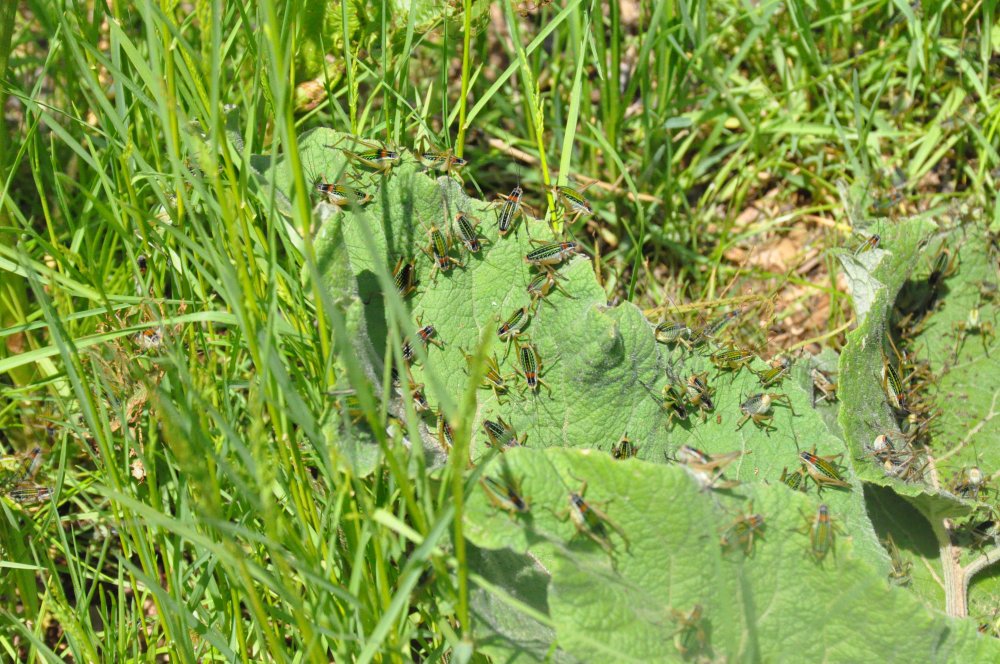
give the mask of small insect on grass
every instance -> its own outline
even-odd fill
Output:
[[[791,369],[793,362],[791,358],[787,356],[780,356],[772,360],[768,369],[761,371],[753,371],[758,377],[762,386],[768,388],[775,385],[779,385]]]
[[[539,246],[527,254],[524,259],[527,263],[533,266],[549,269],[580,253],[579,246],[575,241],[549,242],[544,243],[533,240]]]
[[[751,501],[747,514],[741,514],[730,524],[724,528],[720,537],[720,544],[723,549],[730,550],[736,548],[742,548],[746,555],[751,556],[753,553],[755,538],[763,538],[765,527],[764,516],[753,512],[753,506]]]
[[[416,286],[418,283],[416,279],[415,262],[412,260],[406,261],[401,257],[397,262],[393,270],[393,279],[394,285],[401,298],[405,298],[416,291]]]
[[[449,175],[459,170],[467,165],[467,160],[461,157],[456,156],[451,149],[446,151],[432,151],[421,153],[420,158],[425,165],[427,170],[434,168],[442,170]]]
[[[488,243],[488,240],[479,236],[477,228],[478,224],[478,220],[473,221],[473,218],[462,212],[458,212],[454,218],[454,224],[458,230],[458,235],[461,241],[469,253],[473,254],[477,254],[481,251],[483,243]]]
[[[557,282],[561,279],[566,279],[557,272],[548,270],[545,270],[535,276],[528,284],[526,289],[531,299],[531,305],[537,309],[538,302],[544,301],[551,306],[555,306],[548,302],[547,297],[553,289],[560,291],[567,298],[574,299],[572,295]]]
[[[828,486],[847,488],[851,486],[839,472],[834,464],[843,455],[823,456],[817,456],[814,451],[801,451],[799,456],[803,469],[816,484],[820,493],[823,487]]]
[[[684,465],[690,474],[699,484],[702,490],[718,489],[723,490],[733,488],[741,483],[736,480],[729,480],[724,477],[724,469],[734,461],[742,456],[743,451],[735,451],[722,454],[710,455],[694,447],[684,444],[676,451],[675,460]]]
[[[516,228],[516,223],[518,216],[523,214],[522,206],[522,202],[524,191],[519,184],[507,195],[498,194],[496,199],[504,201],[497,217],[498,237],[505,237]]]
[[[528,434],[524,434],[519,440],[514,428],[501,417],[498,416],[496,422],[489,420],[484,420],[482,424],[483,428],[487,435],[490,446],[500,451],[504,450],[511,447],[524,446]]]
[[[626,433],[618,442],[612,445],[611,450],[612,457],[619,460],[623,460],[635,457],[637,454],[639,449],[628,437]]]
[[[513,517],[529,514],[530,509],[530,502],[520,494],[520,488],[512,479],[504,477],[501,481],[485,475],[480,481],[488,500],[497,508],[505,511]]]
[[[806,474],[805,470],[800,465],[800,468],[789,474],[787,467],[783,468],[779,481],[787,486],[792,490],[805,492],[806,487],[804,481]]]
[[[497,328],[497,335],[500,341],[507,343],[507,350],[505,353],[505,358],[509,352],[511,343],[519,336],[523,333],[530,320],[529,313],[529,308],[526,306],[517,310],[505,321]]]
[[[314,183],[314,188],[325,198],[326,202],[339,207],[344,207],[352,204],[362,206],[373,200],[373,196],[359,189],[336,183],[325,182],[321,180]]]
[[[734,372],[738,371],[743,368],[749,367],[751,363],[756,357],[756,353],[748,349],[741,349],[731,345],[715,351],[709,357],[712,364],[716,366],[720,373],[725,371]]]
[[[818,403],[826,401],[834,402],[837,398],[837,383],[831,374],[818,368],[813,368],[810,373],[813,383],[812,405],[815,407]],[[820,394],[817,399],[817,392]]]
[[[498,403],[503,403],[501,396],[508,394],[507,380],[513,378],[516,374],[505,375],[501,374],[495,354],[485,358],[486,370],[481,386],[487,388],[492,389],[496,398]],[[471,364],[473,360],[473,356],[463,351],[466,361]]]
[[[540,385],[545,387],[550,397],[552,393],[551,387],[541,377],[542,366],[541,359],[538,355],[534,347],[530,344],[521,344],[518,348],[518,356],[521,368],[513,367],[525,380],[525,386],[521,389],[522,395],[527,388],[536,393],[537,393]]]
[[[568,514],[578,534],[586,536],[603,549],[609,556],[613,555],[614,549],[607,526],[617,533],[626,544],[626,551],[629,546],[629,542],[622,528],[615,523],[597,504],[587,501],[584,497],[588,483],[583,481],[579,492],[569,492],[569,507]]]
[[[433,262],[431,280],[435,283],[437,271],[448,272],[453,266],[464,267],[463,263],[457,259],[449,255],[452,244],[451,236],[443,232],[434,225],[433,225],[426,231],[430,239],[430,243],[427,248],[421,247],[421,249]]]
[[[25,455],[12,455],[0,457],[0,496],[5,496],[17,503],[23,505],[40,502],[50,499],[53,493],[50,488],[35,485],[34,480],[41,466],[43,457],[41,447],[35,447]]]
[[[433,344],[440,348],[444,349],[444,344],[441,340],[437,338],[437,329],[432,325],[422,325],[422,316],[418,315],[417,318],[417,324],[418,326],[417,333],[426,348],[429,344]]]
[[[582,216],[592,216],[594,212],[593,208],[589,201],[582,195],[582,191],[591,185],[587,185],[583,190],[577,190],[567,186],[555,186],[549,188],[562,204],[573,216],[567,225],[572,225]]]
[[[777,402],[785,403],[794,417],[795,412],[787,395],[775,393],[758,393],[750,397],[740,405],[740,410],[744,415],[736,427],[738,431],[748,420],[752,420],[757,427],[767,430],[773,430],[771,423],[773,419],[772,405]]]
[[[663,321],[658,324],[655,329],[655,337],[657,342],[670,346],[679,344],[688,350],[692,349],[693,345],[691,340],[694,332],[685,323],[674,321]]]
[[[672,620],[678,627],[672,635],[673,645],[684,659],[691,655],[701,653],[707,649],[708,644],[703,615],[703,606],[696,603],[689,612],[683,612],[671,608],[670,612]]]
[[[454,431],[443,412],[439,409],[437,414],[436,427],[436,432],[437,438],[442,448],[449,453],[452,448],[454,443]]]
[[[401,158],[398,152],[380,147],[362,152],[357,152],[344,148],[340,148],[335,144],[325,146],[332,149],[339,149],[343,155],[353,162],[371,171],[384,175],[388,175]],[[364,141],[358,141],[364,144],[373,145]]]
[[[640,381],[649,393],[651,398],[657,403],[662,410],[667,412],[668,416],[668,426],[673,424],[674,420],[686,420],[689,416],[688,406],[686,396],[686,388],[675,383],[671,382],[663,387],[661,395],[657,395],[655,391],[645,383]]]
[[[737,308],[730,311],[709,322],[698,331],[694,338],[695,343],[703,343],[708,340],[714,340],[719,333],[729,325],[729,323],[739,317],[742,313],[742,309]]]
[[[981,319],[980,307],[976,306],[970,310],[965,321],[957,321],[952,324],[952,331],[956,338],[955,345],[952,353],[953,361],[957,359],[967,337],[975,335],[980,337],[984,354],[989,357],[989,342],[996,339],[995,329],[993,323]]]
[[[892,533],[888,533],[886,538],[879,540],[890,555],[891,568],[888,576],[891,582],[896,585],[905,586],[909,584],[911,580],[912,562],[903,558],[891,534]]]
[[[715,392],[707,383],[707,372],[691,374],[686,383],[687,394],[690,404],[700,410],[703,415],[708,412],[714,410],[715,406],[712,398]]]
[[[831,551],[835,554],[835,543],[836,533],[844,534],[843,530],[834,521],[830,514],[829,509],[826,504],[820,504],[814,517],[803,514],[807,525],[810,544],[810,554],[817,563],[821,563]]]
[[[881,239],[880,235],[874,234],[864,240],[862,244],[860,244],[854,252],[854,256],[873,250],[879,246]]]

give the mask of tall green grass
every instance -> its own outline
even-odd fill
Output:
[[[480,3],[418,3],[404,16],[391,4],[295,2],[195,3],[92,3],[37,0],[0,7],[0,66],[10,122],[0,136],[0,339],[0,438],[7,454],[41,444],[48,453],[42,479],[57,489],[53,502],[25,510],[5,501],[0,529],[0,653],[13,660],[150,661],[167,652],[177,661],[410,661],[469,656],[472,630],[461,522],[464,466],[457,460],[433,478],[403,443],[405,427],[388,428],[379,393],[350,362],[339,304],[320,288],[306,178],[300,167],[288,222],[249,168],[250,154],[299,160],[296,137],[308,127],[329,125],[396,146],[424,141],[469,157],[467,186],[490,196],[523,177],[537,207],[556,205],[542,184],[603,181],[588,191],[598,210],[589,241],[602,256],[609,290],[652,307],[671,299],[712,297],[743,268],[724,259],[727,249],[766,241],[835,208],[835,179],[871,182],[895,165],[907,172],[906,196],[924,205],[955,197],[974,205],[995,204],[996,81],[989,78],[995,3],[939,7],[886,29],[897,6],[877,1],[835,11],[795,0],[747,5],[686,2],[553,4],[536,9],[504,0],[491,16]],[[383,455],[372,474],[360,474],[339,446],[332,394],[354,389]],[[768,205],[782,214],[744,228],[736,219],[773,189]],[[295,92],[307,75],[326,93],[308,110]],[[487,138],[509,139],[532,159],[519,164]],[[308,62],[305,45],[316,35],[329,61]],[[163,344],[144,350],[136,339],[144,329],[162,333]],[[801,285],[837,300],[836,288],[802,279]],[[811,236],[821,247],[843,241],[817,227]],[[926,181],[949,177],[955,192]],[[316,30],[317,15],[334,28]],[[784,277],[759,271],[756,280]]]

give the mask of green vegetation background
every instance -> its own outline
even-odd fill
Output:
[[[918,5],[877,1],[845,6],[794,0],[746,5],[664,1],[648,3],[213,2],[105,3],[40,0],[0,5],[0,80],[6,124],[0,135],[0,441],[9,455],[42,446],[47,459],[36,480],[56,488],[53,502],[25,508],[5,499],[0,524],[0,650],[11,660],[144,661],[166,652],[179,661],[399,661],[512,657],[570,659],[682,657],[677,613],[705,604],[707,637],[690,655],[772,660],[804,653],[834,661],[893,656],[987,662],[996,648],[975,629],[996,630],[996,580],[988,576],[972,585],[970,620],[945,619],[937,533],[925,517],[963,511],[931,490],[916,513],[860,470],[850,491],[823,493],[849,534],[838,538],[836,557],[816,565],[801,527],[818,502],[777,485],[781,466],[794,467],[796,448],[848,453],[849,470],[878,421],[840,409],[844,435],[811,409],[808,375],[786,382],[798,416],[778,408],[771,437],[748,424],[733,438],[738,402],[756,383],[746,372],[720,380],[719,422],[670,428],[637,378],[659,389],[671,360],[643,321],[674,311],[702,321],[737,295],[783,293],[729,333],[768,351],[843,347],[847,328],[882,343],[895,292],[907,274],[922,279],[934,249],[916,247],[932,230],[897,230],[900,215],[951,228],[963,214],[997,230],[998,40],[994,3]],[[462,460],[487,453],[478,426],[494,397],[476,387],[483,357],[467,366],[458,350],[481,354],[480,339],[525,300],[527,231],[546,237],[545,224],[523,218],[517,239],[498,239],[486,201],[520,182],[538,216],[557,209],[545,184],[588,184],[596,215],[571,227],[594,262],[576,258],[567,268],[569,298],[556,292],[531,325],[556,395],[513,393],[510,419],[534,449],[563,444],[595,452],[527,449],[506,456],[533,503],[531,528],[492,508]],[[382,335],[371,334],[364,288],[385,292],[396,255],[423,257],[421,220],[440,208],[439,190],[480,217],[488,251],[432,285],[425,271],[413,302],[385,297]],[[409,156],[388,181],[367,175],[360,184],[378,197],[363,212],[316,206],[311,184],[354,171],[314,140],[319,127],[410,150],[451,149],[467,158],[462,187],[421,174]],[[410,305],[440,326],[446,348],[429,347],[418,377],[457,429],[451,457],[411,453],[434,444],[434,422],[393,399],[385,357],[413,330]],[[732,472],[754,488],[721,501],[695,488],[681,468],[661,465],[682,441],[721,451],[753,450]],[[620,566],[560,515],[580,478],[633,540]],[[950,353],[952,324],[965,318],[996,259],[988,253],[959,280],[927,339],[935,358]],[[753,557],[720,550],[717,534],[751,498],[770,524]],[[838,263],[836,247],[853,248],[872,232],[883,234],[892,260],[871,271]],[[910,588],[889,587],[890,559],[877,540],[888,528],[913,568]],[[993,405],[978,398],[944,416],[948,432],[992,419]],[[854,371],[857,407],[881,401],[874,356]],[[966,368],[936,386],[942,397],[989,392]],[[617,464],[603,453],[626,432],[638,442],[640,459]],[[975,463],[997,470],[969,440],[945,474]],[[750,259],[787,238],[795,257],[779,263]],[[590,369],[587,397],[575,410],[566,382]],[[390,250],[364,230],[373,219],[399,231]],[[838,198],[836,181],[850,181],[860,218]],[[985,362],[971,337],[961,357]],[[893,189],[904,199],[889,212],[880,207]],[[824,312],[795,333],[808,309]]]

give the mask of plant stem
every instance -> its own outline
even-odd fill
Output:
[[[470,78],[470,57],[472,0],[463,0],[463,55],[459,122],[455,153],[459,157],[463,156],[465,142],[467,101]]]

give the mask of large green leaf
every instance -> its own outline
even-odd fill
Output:
[[[758,484],[746,493],[766,522],[764,538],[756,543],[751,557],[719,546],[720,533],[744,504],[742,499],[724,498],[703,490],[683,468],[641,462],[619,463],[604,454],[585,451],[517,449],[507,453],[484,470],[491,478],[515,478],[530,503],[530,514],[515,517],[496,508],[483,490],[474,492],[469,503],[467,534],[479,547],[528,553],[551,577],[547,601],[558,647],[586,661],[675,661],[682,658],[673,641],[677,626],[674,612],[687,613],[697,604],[703,608],[704,646],[691,641],[688,657],[722,657],[734,661],[783,661],[794,655],[795,661],[978,661],[998,653],[994,641],[978,636],[974,623],[950,620],[928,611],[911,593],[889,586],[883,570],[858,548],[856,538],[839,535],[835,549],[821,564],[812,558],[803,515],[815,513],[819,500],[779,485]],[[629,540],[611,534],[611,555],[577,531],[565,515],[569,491],[578,489],[582,478],[587,479],[586,499],[599,506]],[[830,509],[846,533],[857,532],[853,517]]]
[[[889,487],[915,504],[931,519],[966,514],[969,508],[964,502],[944,491],[937,490],[922,482],[906,482],[886,474],[870,453],[873,439],[881,433],[891,432],[897,428],[895,416],[888,402],[880,379],[884,358],[894,359],[887,335],[896,298],[917,262],[921,247],[934,226],[931,221],[915,217],[884,228],[881,246],[866,253],[865,265],[852,255],[843,255],[842,264],[855,266],[848,273],[852,297],[859,297],[864,304],[858,315],[858,326],[847,335],[847,345],[841,355],[839,373],[840,422],[859,475],[864,481]]]

